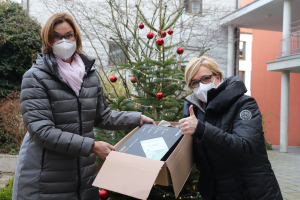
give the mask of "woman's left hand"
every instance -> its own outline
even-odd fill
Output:
[[[186,118],[182,119],[179,121],[180,127],[181,130],[184,135],[190,135],[194,134],[195,131],[198,123],[198,120],[194,114],[193,107],[193,105],[192,104],[189,108],[190,116]]]
[[[145,116],[146,115],[141,115],[140,120],[140,126],[142,126],[146,123],[153,124],[155,124],[155,121],[154,120],[150,118]]]

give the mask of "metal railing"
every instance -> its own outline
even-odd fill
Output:
[[[294,21],[296,22],[291,23],[290,33],[290,37],[284,38],[281,37],[280,41],[279,52],[279,56],[285,56],[289,55],[296,54],[300,53],[300,20],[298,21]],[[283,46],[285,42],[288,42],[289,44],[289,48],[285,50],[283,50]]]

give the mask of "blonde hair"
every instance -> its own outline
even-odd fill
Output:
[[[53,52],[52,48],[54,41],[54,29],[55,25],[65,22],[66,22],[71,26],[73,30],[76,35],[76,48],[75,53],[79,54],[82,53],[82,43],[80,31],[78,27],[73,19],[69,14],[65,13],[56,13],[49,18],[46,23],[42,29],[42,34],[41,32],[43,48],[42,46],[42,52],[44,55]]]
[[[212,59],[205,56],[202,56],[202,57],[191,60],[186,67],[185,72],[185,80],[188,85],[190,89],[192,89],[189,85],[192,79],[199,70],[201,66],[205,66],[209,68],[214,74],[219,75],[222,80],[223,78],[223,72],[220,70],[218,65],[217,62]]]

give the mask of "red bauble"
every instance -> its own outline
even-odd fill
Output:
[[[109,192],[108,191],[103,189],[104,190],[99,191],[99,198],[102,200],[107,200],[109,197]]]
[[[184,52],[183,48],[179,47],[177,50],[177,52],[178,54],[182,54]]]
[[[163,38],[166,37],[166,33],[167,35],[166,31],[163,31],[162,29],[161,34],[161,35]]]
[[[164,44],[164,40],[162,38],[158,38],[156,42],[158,46],[162,46]]]
[[[173,34],[173,30],[171,29],[169,29],[168,32],[169,35],[172,35]]]
[[[131,80],[132,83],[136,83],[136,81],[135,77],[132,77]]]
[[[149,39],[152,39],[154,36],[155,35],[151,32],[150,31],[147,35],[148,40]]]
[[[144,28],[144,24],[142,23],[140,23],[139,26],[140,29],[143,29]]]
[[[161,92],[159,92],[158,94],[157,92],[157,97],[158,99],[162,99],[164,96],[165,95]]]
[[[209,56],[207,54],[205,57],[209,58]]]
[[[117,77],[113,75],[113,76],[110,77],[110,81],[112,82],[116,82],[117,81]]]

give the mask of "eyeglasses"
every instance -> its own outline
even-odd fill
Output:
[[[67,40],[75,40],[76,38],[76,33],[69,33],[63,36],[59,34],[54,34],[54,38],[56,41],[61,40],[64,38]]]
[[[204,83],[202,84],[206,84],[210,82],[212,76],[214,76],[217,74],[213,74],[204,76],[199,80],[192,80],[189,84],[190,87],[194,89],[195,88],[199,87],[199,82]]]

